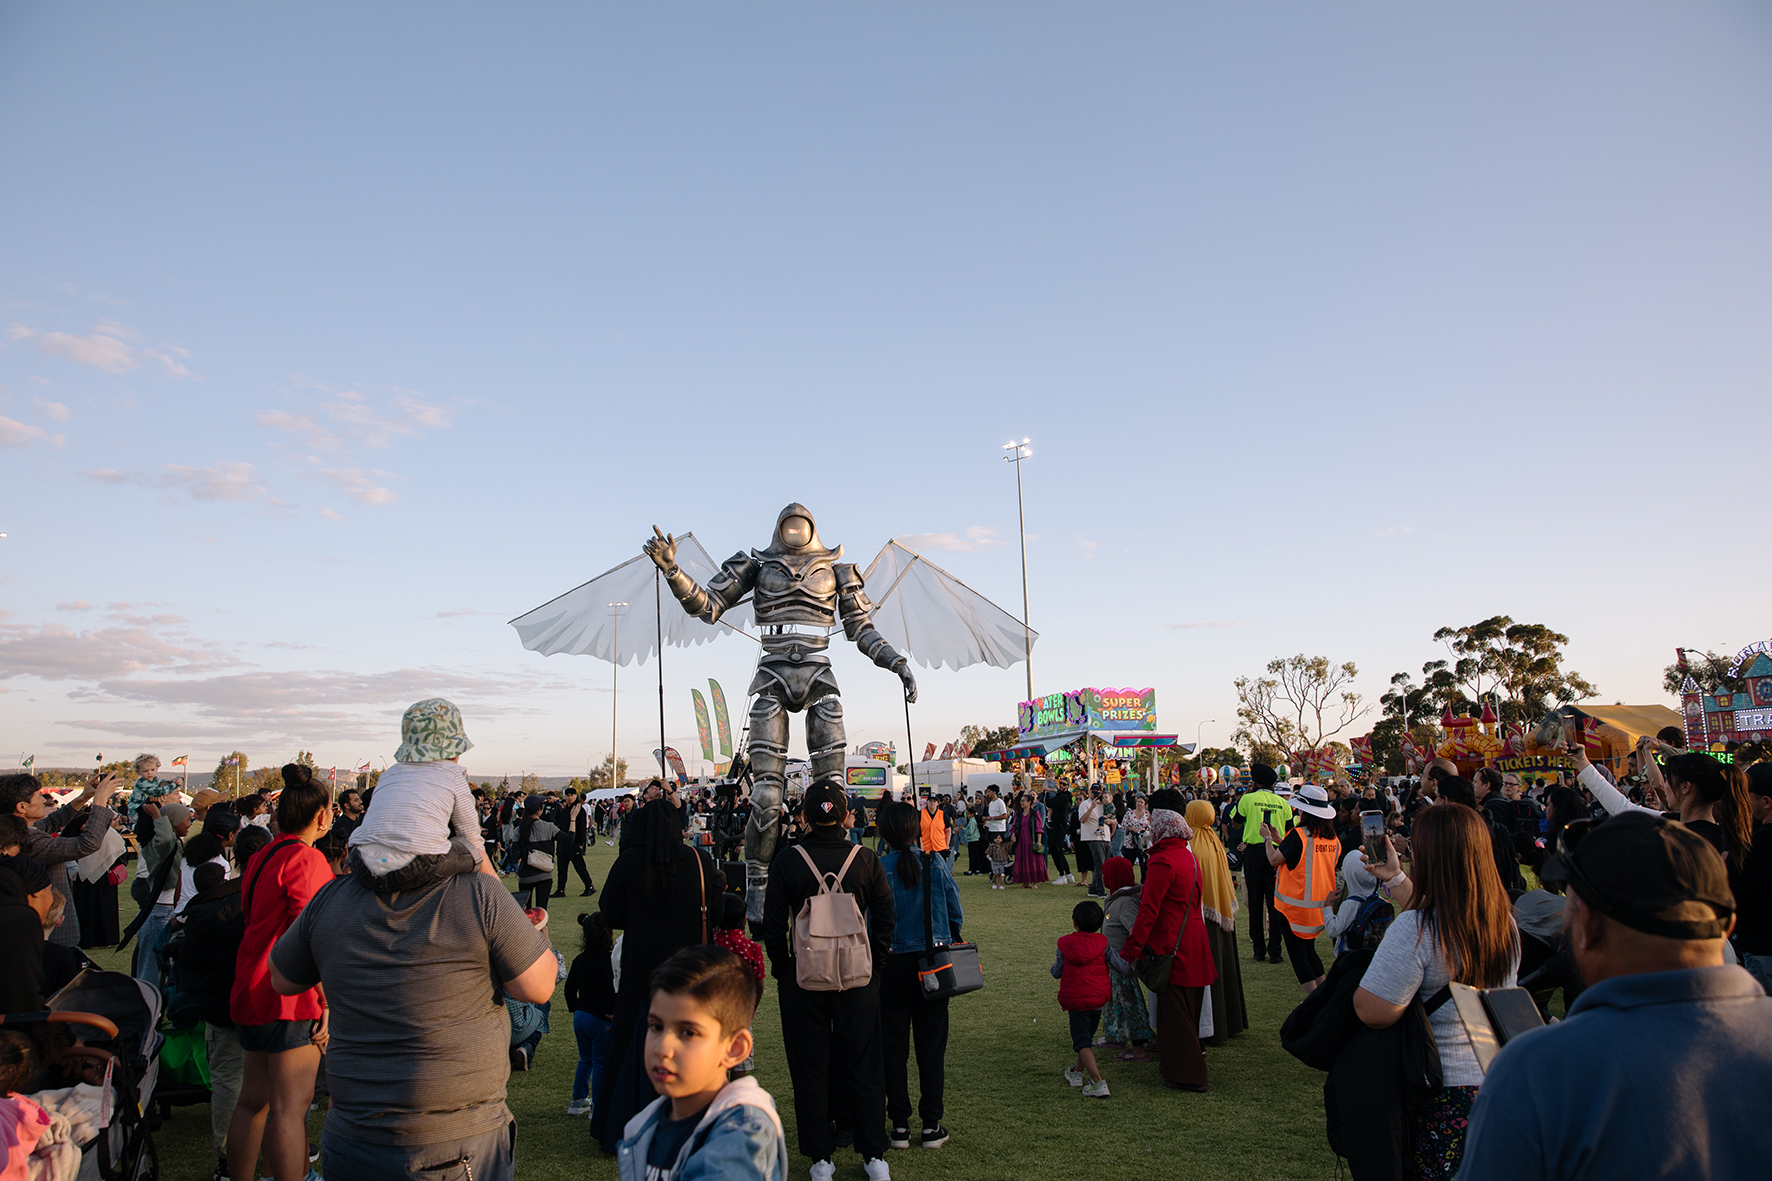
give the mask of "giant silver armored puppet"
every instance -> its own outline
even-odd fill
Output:
[[[806,733],[813,779],[842,776],[846,747],[840,691],[826,651],[833,626],[840,623],[846,638],[876,665],[901,677],[907,703],[916,701],[916,684],[907,659],[875,627],[863,577],[854,564],[841,562],[843,548],[829,549],[820,541],[811,512],[796,502],[780,512],[771,543],[765,550],[736,553],[703,587],[676,564],[676,538],[658,533],[643,546],[685,612],[711,624],[748,597],[761,635],[762,653],[748,692],[755,697],[750,709],[749,751],[752,774],[752,806],[746,834],[747,897],[757,920],[769,864],[777,848],[791,713],[807,712]]]
[[[889,540],[862,574],[819,541],[811,513],[796,503],[781,512],[771,545],[716,564],[692,533],[656,536],[634,557],[511,621],[525,647],[544,655],[582,653],[620,665],[662,655],[659,646],[696,646],[733,632],[758,643],[749,739],[754,802],[746,839],[748,910],[761,918],[764,877],[778,838],[789,713],[806,712],[808,741],[815,775],[841,775],[845,763],[842,704],[826,650],[837,627],[875,663],[900,675],[908,701],[917,693],[909,660],[930,668],[961,668],[980,663],[1004,669],[1022,661],[1036,636],[1017,619],[897,540]],[[663,605],[658,583],[667,579],[682,610]]]

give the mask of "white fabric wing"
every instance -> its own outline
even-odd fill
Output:
[[[658,590],[654,589],[656,565],[643,553],[511,621],[524,647],[542,654],[586,654],[622,665],[646,660],[657,652]],[[743,631],[754,623],[748,600],[724,613],[718,624],[710,625],[684,611],[667,586],[662,588],[663,632],[666,644],[682,647],[698,645],[735,630]],[[691,532],[677,537],[677,565],[704,587],[719,569]],[[624,602],[618,622],[609,603]]]
[[[925,667],[938,668],[946,665],[959,669],[979,662],[1004,669],[1025,660],[1037,633],[921,555],[891,539],[863,574],[868,596],[875,604],[874,627],[898,649]]]

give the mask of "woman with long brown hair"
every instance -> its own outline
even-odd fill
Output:
[[[1468,1037],[1445,988],[1452,981],[1480,988],[1512,987],[1516,983],[1520,946],[1509,900],[1492,856],[1488,830],[1477,810],[1449,801],[1424,808],[1411,824],[1412,876],[1402,873],[1395,850],[1387,844],[1386,862],[1370,866],[1399,912],[1383,938],[1354,995],[1354,1011],[1367,1026],[1380,1029],[1394,1025],[1416,997],[1426,1004],[1442,1066],[1443,1084],[1410,1126],[1410,1176],[1422,1179],[1453,1178],[1462,1158],[1466,1123],[1483,1076]]]

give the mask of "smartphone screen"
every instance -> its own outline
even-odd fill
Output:
[[[1361,826],[1363,835],[1367,837],[1380,837],[1384,834],[1385,828],[1384,817],[1382,811],[1362,811],[1361,816]]]
[[[1263,808],[1264,820],[1267,825],[1273,826],[1274,820],[1274,809],[1270,808]]]

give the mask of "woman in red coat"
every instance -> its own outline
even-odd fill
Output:
[[[1138,915],[1120,953],[1126,965],[1136,965],[1141,958],[1175,953],[1166,984],[1152,990],[1157,1002],[1157,1038],[1161,1071],[1166,1087],[1204,1093],[1208,1076],[1197,1033],[1205,988],[1215,980],[1216,970],[1201,911],[1201,883],[1197,864],[1187,842],[1193,835],[1179,812],[1161,806],[1151,813],[1151,841]]]

